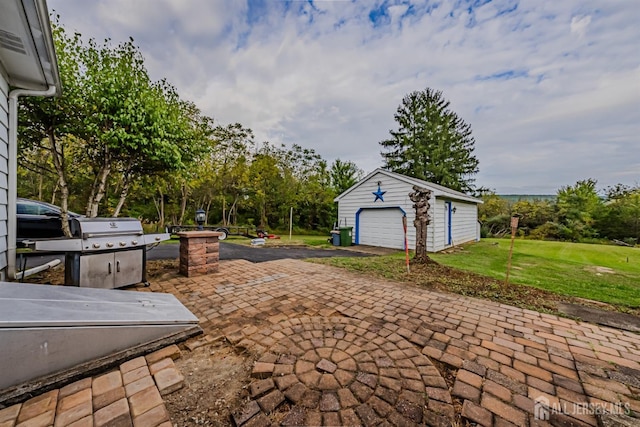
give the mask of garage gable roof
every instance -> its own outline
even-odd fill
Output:
[[[433,192],[435,197],[444,197],[456,200],[464,201],[479,204],[483,204],[482,200],[470,196],[458,191],[436,184],[415,178],[389,171],[382,168],[378,168],[366,176],[360,181],[342,193],[334,199],[334,203],[339,201],[361,185],[368,181],[373,176],[379,173],[387,176],[410,184],[429,189]]]

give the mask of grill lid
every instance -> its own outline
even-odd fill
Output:
[[[35,242],[35,249],[43,251],[88,252],[111,251],[131,249],[161,242],[170,239],[169,233],[151,234],[143,234],[142,223],[136,218],[90,218],[80,217],[72,219],[70,225],[73,238],[67,238],[39,240]]]
[[[143,234],[141,222],[135,218],[90,218],[80,217],[78,218],[73,218],[71,222],[71,231],[74,237],[79,237],[83,239],[89,239],[99,237],[126,236],[138,236]]]

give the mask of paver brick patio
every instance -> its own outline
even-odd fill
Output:
[[[640,335],[488,301],[430,291],[407,285],[353,274],[340,269],[293,260],[280,260],[257,265],[243,261],[222,262],[220,273],[190,279],[174,278],[152,284],[152,290],[173,293],[199,317],[201,325],[210,336],[224,335],[231,343],[254,354],[257,360],[252,375],[255,382],[273,379],[273,397],[249,418],[236,418],[236,424],[244,426],[264,419],[284,401],[289,402],[289,414],[282,420],[283,425],[310,425],[339,421],[344,425],[374,425],[383,421],[392,425],[446,425],[453,420],[452,394],[461,404],[462,416],[482,426],[516,425],[521,426],[565,425],[596,426],[598,422],[591,409],[615,411],[640,410]],[[444,363],[457,373],[451,391],[432,362]]]
[[[218,273],[188,279],[171,274],[153,283],[149,291],[174,293],[199,319],[206,336],[189,344],[196,347],[224,336],[231,344],[256,356],[250,387],[251,400],[232,417],[235,425],[245,427],[271,425],[270,413],[284,410],[280,425],[338,425],[451,426],[458,409],[463,417],[480,426],[598,426],[593,409],[624,412],[636,417],[640,414],[640,335],[483,300],[425,290],[414,286],[361,276],[330,267],[288,259],[256,265],[245,261],[222,262]],[[181,385],[181,376],[172,362],[181,353],[175,345],[158,352],[126,362],[119,369],[93,379],[87,378],[0,411],[0,426],[41,425],[171,425],[159,390],[172,390]],[[439,367],[444,366],[456,375],[448,386]],[[628,418],[630,425],[640,425],[639,418]]]
[[[31,427],[35,426],[74,427],[112,427],[116,426],[155,427],[171,427],[168,413],[161,395],[182,386],[182,376],[173,363],[171,357],[178,357],[180,353],[176,346],[171,346],[148,355],[148,359],[155,361],[156,365],[163,368],[152,376],[147,365],[147,360],[142,356],[123,363],[120,367],[98,376],[85,378],[58,389],[41,394],[26,401],[0,410],[0,427]]]

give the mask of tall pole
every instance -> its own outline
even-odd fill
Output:
[[[293,207],[291,207],[290,210],[290,227],[289,240],[293,239],[292,238],[292,223],[293,211]]]

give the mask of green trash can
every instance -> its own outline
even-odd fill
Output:
[[[341,227],[339,228],[340,234],[340,246],[351,246],[352,244],[352,233],[353,227]]]

